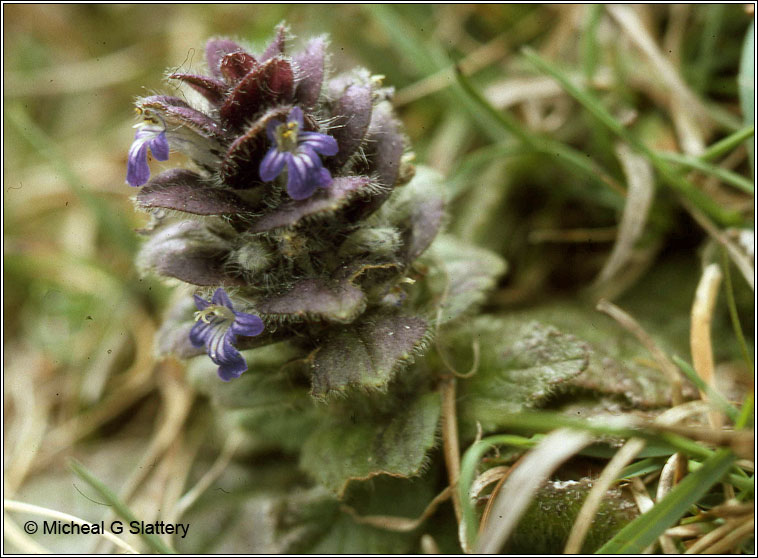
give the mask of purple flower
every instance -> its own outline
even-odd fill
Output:
[[[223,381],[228,381],[239,376],[247,370],[247,364],[245,360],[234,346],[237,335],[250,336],[256,336],[263,332],[264,324],[260,317],[251,314],[235,311],[231,301],[223,288],[217,288],[210,303],[194,294],[195,303],[199,311],[195,313],[196,324],[192,327],[189,336],[191,344],[198,348],[205,346],[209,356],[214,363],[219,365],[218,374]]]
[[[285,123],[275,119],[267,124],[267,135],[273,145],[266,154],[260,165],[259,171],[261,179],[266,182],[273,181],[287,165],[287,192],[292,199],[303,200],[311,196],[318,187],[327,188],[332,182],[331,174],[322,164],[319,155],[335,155],[338,151],[338,145],[335,139],[323,133],[300,131],[303,127],[303,113],[299,107],[294,107],[290,112]]]
[[[140,186],[148,182],[150,171],[147,160],[147,153],[148,147],[157,161],[166,161],[169,156],[169,145],[163,125],[151,122],[138,125],[134,140],[130,148],[128,156],[127,181],[131,186]]]

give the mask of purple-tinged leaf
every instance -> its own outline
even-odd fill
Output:
[[[138,265],[144,270],[199,286],[234,286],[245,284],[241,279],[227,275],[224,270],[224,260],[228,249],[225,243],[206,229],[202,223],[191,221],[183,221],[168,226],[158,231],[143,245],[138,257]]]
[[[201,94],[213,105],[219,105],[223,100],[227,87],[227,85],[221,81],[210,77],[191,74],[186,74],[176,73],[169,76],[170,79],[176,79],[186,83]]]
[[[333,160],[335,166],[343,165],[362,143],[372,120],[372,111],[371,88],[367,85],[350,85],[335,104],[333,114],[335,118],[331,135],[338,141],[339,151]]]
[[[290,289],[280,294],[269,295],[255,306],[257,312],[269,316],[274,315],[284,318],[299,319],[319,319],[337,323],[349,323],[366,308],[366,298],[362,291],[347,281],[329,281],[321,279],[306,279],[298,282]]]
[[[278,56],[285,54],[285,48],[287,28],[283,25],[279,25],[277,28],[276,35],[272,42],[268,46],[261,57],[261,63]]]
[[[252,211],[251,207],[230,190],[214,187],[210,185],[194,172],[184,169],[172,169],[161,174],[156,177],[140,190],[136,197],[137,204],[142,208],[161,208],[174,210],[197,215],[231,215],[244,213]]]
[[[206,59],[209,69],[214,77],[221,79],[223,76],[220,69],[221,60],[229,53],[240,52],[245,52],[242,47],[233,41],[221,38],[219,39],[212,39],[207,42],[206,47]]]
[[[223,120],[238,129],[243,127],[246,122],[251,120],[259,114],[266,106],[278,103],[288,103],[292,99],[294,80],[292,69],[289,62],[281,58],[274,58],[264,63],[249,73],[239,82],[220,109],[220,115]]]
[[[351,325],[331,329],[310,357],[312,374],[312,394],[316,397],[324,397],[330,394],[344,391],[350,387],[362,389],[384,389],[392,379],[397,371],[412,361],[416,352],[425,344],[428,326],[426,321],[420,317],[406,316],[393,312],[377,311],[363,316]]]
[[[258,66],[258,64],[253,56],[245,52],[236,52],[225,55],[220,63],[220,71],[228,83],[235,84],[250,72]]]
[[[385,101],[375,106],[371,117],[371,121],[367,135],[366,148],[368,158],[373,161],[373,166],[381,184],[388,188],[394,188],[398,178],[401,158],[405,147],[405,142],[400,122],[395,118],[391,104]]]
[[[304,50],[293,56],[296,70],[296,88],[295,97],[299,105],[308,108],[316,104],[320,96],[323,84],[326,41],[322,36],[309,41]]]
[[[217,138],[222,134],[217,122],[205,114],[191,107],[181,99],[174,97],[160,95],[143,98],[138,103],[138,107],[146,112],[155,111],[164,119],[169,134],[174,126],[183,126],[207,138]]]
[[[249,127],[245,133],[237,138],[229,148],[220,168],[221,177],[224,183],[236,189],[247,189],[260,184],[259,167],[267,147],[266,127],[269,121],[276,119],[283,120],[289,112],[291,107],[285,106],[269,110]]]
[[[318,191],[308,199],[284,203],[272,211],[255,220],[250,227],[251,232],[263,232],[282,227],[292,227],[304,219],[317,218],[321,216],[328,216],[345,206],[354,198],[362,193],[365,193],[369,183],[368,177],[362,176],[335,177],[330,187]]]

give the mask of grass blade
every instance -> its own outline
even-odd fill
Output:
[[[596,551],[597,554],[638,554],[655,541],[667,529],[672,526],[695,504],[703,497],[714,484],[718,483],[731,467],[735,460],[734,455],[728,450],[719,450],[716,454],[704,462],[701,468],[686,477],[649,511],[631,522],[622,529],[609,541]]]
[[[93,488],[113,509],[118,515],[128,522],[139,521],[131,510],[105,484],[96,477],[83,465],[74,459],[70,459],[69,465],[73,472]],[[173,554],[177,553],[155,534],[140,533],[140,536],[147,545],[157,553],[166,554]]]
[[[712,175],[748,194],[754,195],[754,184],[749,180],[738,174],[715,165],[704,162],[701,158],[673,152],[663,152],[659,151],[657,155],[667,161],[694,169]]]
[[[525,46],[522,50],[523,55],[541,71],[551,76],[561,85],[564,90],[578,102],[599,121],[620,138],[646,156],[665,182],[705,213],[722,225],[735,225],[741,222],[741,218],[738,213],[725,209],[701,191],[687,179],[672,169],[666,161],[641,141],[606,109],[594,95],[582,89],[576,85],[560,70],[553,64],[539,56],[535,50]]]

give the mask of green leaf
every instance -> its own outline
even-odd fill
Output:
[[[409,477],[418,475],[424,468],[427,452],[435,445],[437,428],[440,411],[440,398],[436,392],[427,393],[409,401],[402,398],[383,412],[360,413],[360,408],[353,413],[348,412],[320,422],[310,439],[305,443],[301,455],[301,466],[321,484],[340,496],[344,494],[350,481],[367,479],[380,475],[389,475],[397,477]]]
[[[217,366],[208,358],[199,357],[191,362],[187,369],[188,378],[196,389],[210,397],[223,429],[242,427],[250,434],[248,443],[262,447],[280,448],[295,454],[312,431],[315,424],[317,412],[314,402],[308,395],[308,387],[302,378],[302,371],[291,361],[301,356],[299,350],[287,342],[270,345],[242,353],[248,364],[248,370],[233,382],[222,382],[217,375]]]
[[[735,459],[729,450],[719,450],[716,454],[706,460],[701,468],[687,476],[650,510],[630,523],[597,551],[598,554],[638,554],[651,544],[667,529],[672,526],[718,482],[729,470]]]
[[[744,41],[738,79],[738,84],[740,103],[743,115],[743,120],[746,126],[754,125],[755,105],[755,87],[754,83],[755,79],[755,55],[754,22],[752,22],[746,35]],[[752,170],[754,171],[754,145],[752,140],[748,139],[745,143],[747,149]]]
[[[441,303],[440,325],[448,322],[475,308],[484,302],[489,290],[493,288],[499,278],[506,270],[506,263],[501,257],[490,251],[461,241],[452,236],[442,235],[432,245],[427,256],[433,267],[428,280],[431,289]]]
[[[440,173],[427,167],[421,166],[416,168],[415,175],[409,183],[396,190],[380,212],[380,218],[385,219],[401,231],[404,246],[401,258],[405,263],[410,263],[423,253],[433,241],[442,226],[445,215],[445,188]]]
[[[413,360],[414,356],[424,345],[427,335],[427,322],[420,317],[406,316],[394,311],[383,311],[379,310],[365,315],[349,326],[331,328],[319,342],[319,348],[311,354],[312,394],[319,398],[354,387],[366,389],[384,389],[398,370]]]
[[[538,322],[507,318],[480,317],[463,330],[456,340],[457,354],[469,351],[463,344],[471,344],[471,336],[478,341],[480,348],[480,361],[478,370],[474,376],[460,382],[459,406],[462,419],[471,429],[478,421],[486,431],[496,430],[500,426],[499,417],[532,407],[548,399],[560,386],[581,373],[588,365],[590,353],[586,343],[551,326],[547,326]]]

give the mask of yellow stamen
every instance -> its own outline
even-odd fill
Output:
[[[233,312],[228,308],[222,305],[211,305],[203,310],[194,312],[194,317],[195,321],[201,320],[205,323],[211,324],[210,317],[217,316],[223,319],[234,321],[235,317]]]

